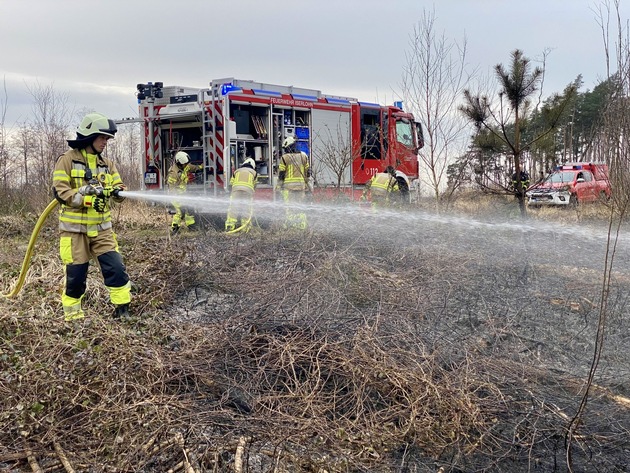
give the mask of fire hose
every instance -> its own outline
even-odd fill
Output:
[[[58,204],[58,201],[54,198],[40,215],[32,232],[30,238],[26,253],[23,261],[17,283],[11,292],[1,295],[6,298],[11,298],[17,295],[23,287],[27,272],[29,268],[34,246],[43,224],[50,213]]]
[[[250,214],[250,217],[245,220],[240,226],[226,232],[228,234],[232,234],[237,233],[242,231],[246,233],[250,230],[251,226],[252,217]]]
[[[15,287],[8,293],[1,294],[2,297],[9,298],[15,297],[23,287],[30,264],[35,243],[42,227],[49,214],[59,203],[57,199],[53,199],[40,215],[32,232],[30,238],[26,253],[23,260],[19,276]],[[104,187],[97,185],[87,185],[78,190],[82,195],[91,195],[102,196],[104,192]],[[122,188],[108,188],[112,195],[119,196]]]

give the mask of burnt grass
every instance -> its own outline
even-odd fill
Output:
[[[630,472],[630,383],[629,278],[627,242],[621,240],[606,273],[606,221],[594,224],[595,232],[553,232],[548,226],[537,228],[437,217],[419,210],[377,217],[365,212],[357,219],[344,212],[314,218],[308,231],[285,231],[278,222],[261,220],[250,234],[225,235],[220,218],[206,218],[203,231],[168,237],[168,221],[160,209],[131,210],[124,205],[115,222],[123,255],[133,282],[133,320],[116,322],[97,268],[90,269],[84,322],[64,324],[58,295],[64,280],[58,257],[55,223],[52,217],[42,231],[24,289],[16,299],[0,298],[0,471],[165,472]],[[6,219],[0,225],[2,293],[8,292],[17,277],[34,219]],[[587,383],[596,353],[600,356],[591,382]]]

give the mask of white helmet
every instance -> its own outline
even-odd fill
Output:
[[[180,151],[176,153],[175,158],[175,162],[179,164],[184,165],[188,164],[190,162],[190,158],[188,154],[186,152]]]
[[[251,158],[247,158],[243,163],[243,167],[244,165],[248,165],[252,167],[252,169],[255,169],[256,167],[255,161]]]
[[[410,184],[408,176],[404,173],[401,171],[397,170],[396,169],[395,174],[397,178],[402,178],[406,183],[408,187]]]
[[[296,141],[295,137],[291,135],[290,135],[286,137],[283,142],[282,145],[283,148],[287,148],[295,143]]]

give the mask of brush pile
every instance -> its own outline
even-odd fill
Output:
[[[594,347],[600,284],[595,270],[495,260],[483,249],[460,251],[450,236],[441,239],[418,232],[401,248],[391,250],[397,229],[292,232],[272,227],[242,235],[226,235],[212,228],[170,239],[167,222],[156,209],[146,208],[138,215],[118,215],[115,224],[125,262],[134,283],[133,321],[118,322],[111,319],[112,308],[97,268],[90,268],[85,321],[64,324],[59,299],[64,270],[59,262],[54,218],[40,236],[24,290],[15,300],[0,298],[0,472],[386,472],[565,471],[568,452],[575,472],[630,472],[630,374],[627,300],[628,280],[621,275],[610,292],[608,344],[586,411],[567,450],[566,434],[581,399]],[[29,233],[23,222],[2,221],[1,291],[7,293],[17,275]]]

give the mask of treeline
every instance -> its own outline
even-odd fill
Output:
[[[66,140],[75,138],[76,128],[82,117],[93,110],[84,109],[76,110],[70,106],[68,94],[56,91],[52,85],[37,85],[28,88],[32,98],[32,113],[28,118],[9,127],[5,122],[7,108],[6,101],[0,111],[0,213],[37,210],[52,200],[51,185],[52,174],[57,158],[69,149]],[[141,138],[138,124],[127,124],[119,127],[116,139],[109,142],[105,154],[114,160],[125,183],[130,188],[139,189],[140,180]]]
[[[553,95],[534,107],[530,102],[524,109],[524,115],[519,118],[521,153],[521,167],[535,180],[552,171],[555,166],[561,163],[575,161],[591,161],[604,162],[608,160],[608,155],[602,143],[606,112],[616,100],[622,100],[619,93],[620,83],[617,75],[600,83],[593,90],[579,91],[583,85],[582,77],[578,76],[564,91]],[[512,161],[508,158],[514,153],[510,148],[510,142],[501,137],[505,135],[511,137],[515,135],[516,122],[513,120],[478,128],[471,138],[467,153],[460,157],[450,166],[451,179],[461,178],[462,168],[467,170],[466,179],[483,187],[500,187],[509,188],[511,184],[511,175],[514,171]]]
[[[438,29],[435,9],[425,10],[412,34],[403,75],[402,98],[423,126],[425,145],[419,153],[421,167],[420,182],[424,189],[434,195],[437,207],[447,206],[463,188],[516,196],[524,216],[526,188],[520,178],[522,171],[526,184],[535,182],[561,163],[573,161],[596,161],[609,163],[616,197],[625,195],[630,153],[625,138],[630,133],[627,102],[630,95],[630,40],[625,33],[627,24],[621,15],[618,1],[611,2],[604,0],[594,12],[603,37],[602,61],[607,65],[605,78],[591,90],[584,90],[583,77],[569,78],[564,90],[550,94],[544,89],[546,64],[552,58],[548,49],[533,61],[521,50],[513,50],[507,63],[497,63],[487,77],[470,64],[465,35],[459,43],[448,38]]]

